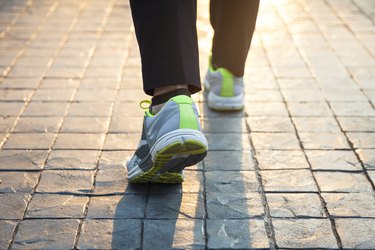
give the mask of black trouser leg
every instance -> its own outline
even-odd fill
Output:
[[[141,55],[144,90],[146,94],[152,95],[155,88],[171,85],[180,84],[189,84],[189,90],[193,93],[197,92],[201,89],[199,69],[199,64],[196,22],[196,0],[130,0],[131,7],[134,25]]]
[[[236,76],[244,76],[244,68],[246,59],[255,27],[259,4],[259,0],[210,0],[210,16],[211,24],[214,30],[214,35],[212,47],[212,60],[215,66],[220,67],[224,67],[228,69]]]

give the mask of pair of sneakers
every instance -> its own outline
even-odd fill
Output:
[[[145,111],[143,125],[143,129],[140,142],[132,158],[127,162],[128,176],[129,182],[134,183],[181,183],[184,179],[183,168],[194,165],[201,161],[207,154],[208,144],[200,126],[198,110],[194,102],[189,96],[183,95],[178,95],[168,100],[157,114],[153,114],[149,110]],[[205,88],[208,92],[207,98],[208,106],[212,109],[221,111],[230,110],[242,110],[244,105],[243,78],[234,77],[229,70],[222,68],[214,69],[210,62],[210,66],[205,79],[204,84]]]

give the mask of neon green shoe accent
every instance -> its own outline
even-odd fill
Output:
[[[213,68],[212,61],[212,55],[210,55],[209,58],[209,70],[211,73],[215,72],[215,69]]]
[[[234,80],[233,74],[228,70],[224,68],[218,68],[218,71],[220,71],[222,75],[223,79],[221,89],[221,96],[226,97],[233,97],[234,95],[234,83],[233,78]]]
[[[179,105],[180,113],[180,121],[179,128],[181,129],[185,128],[198,130],[199,126],[198,127],[198,122],[195,116],[195,114],[192,106],[193,102],[191,98],[187,96],[183,95],[179,95],[172,98],[171,99]]]

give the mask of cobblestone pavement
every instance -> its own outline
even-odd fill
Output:
[[[139,138],[143,113],[137,103],[146,97],[141,90],[140,58],[132,26],[128,0],[94,1],[90,0],[0,0],[0,249],[53,248],[57,249],[86,248],[154,249],[187,248],[201,249],[234,248],[290,248],[375,249],[375,2],[370,0],[289,0],[262,0],[257,29],[246,68],[246,107],[244,112],[228,114],[215,113],[207,109],[203,92],[195,97],[200,105],[202,122],[209,141],[210,151],[204,162],[186,170],[186,181],[182,186],[128,185],[123,161],[134,152]],[[212,33],[208,20],[207,1],[199,0],[198,26],[202,75],[206,71]]]

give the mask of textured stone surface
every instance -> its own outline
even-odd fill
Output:
[[[268,193],[266,195],[268,203],[270,209],[270,213],[272,217],[307,217],[326,217],[320,200],[318,194],[296,194],[280,193],[274,194]]]
[[[79,240],[79,249],[139,249],[141,246],[141,220],[125,219],[120,219],[118,220],[86,220],[83,222],[81,234]],[[100,230],[96,229],[100,228]]]
[[[206,188],[207,192],[218,192],[229,193],[250,192],[258,191],[258,185],[254,171],[210,171],[205,173],[206,179]]]
[[[67,195],[40,194],[34,194],[32,199],[28,207],[26,214],[26,218],[57,218],[55,217],[64,218],[82,218],[85,210],[86,205],[89,199],[88,197]]]
[[[139,134],[129,134],[123,133],[125,134],[118,134],[115,133],[111,134],[107,134],[105,142],[103,148],[106,150],[135,150],[137,147],[139,142],[140,136]]]
[[[26,133],[19,133],[17,134],[13,134],[9,137],[4,146],[4,149],[49,149],[52,145],[54,139],[56,135],[51,133],[34,133],[30,134]]]
[[[78,150],[53,150],[49,156],[46,164],[45,169],[96,169],[97,159],[100,151]]]
[[[205,132],[210,133],[246,133],[247,131],[245,120],[241,117],[237,118],[227,118],[223,117],[217,118],[212,117],[208,118],[204,118],[202,121],[203,128]]]
[[[340,133],[316,133],[302,132],[304,133],[299,133],[300,138],[303,145],[305,149],[349,149],[346,139],[344,135]]]
[[[354,148],[358,149],[360,148],[365,149],[369,148],[370,149],[374,149],[375,147],[375,133],[356,133],[350,132],[346,134],[348,136],[350,141],[353,143],[354,147]]]
[[[295,150],[300,149],[300,147],[297,139],[295,134],[293,133],[252,133],[251,135],[255,148],[259,150],[260,149],[266,149],[279,150],[277,149],[286,150]]]
[[[293,121],[296,126],[298,132],[322,132],[339,133],[340,129],[336,121],[333,117],[296,117],[292,119],[294,120]]]
[[[61,132],[66,133],[105,133],[107,130],[109,119],[105,117],[66,117],[62,126],[61,131]]]
[[[180,193],[184,192],[185,193],[195,193],[202,192],[204,187],[203,186],[203,173],[200,171],[185,171],[184,174],[185,174],[185,178],[183,183],[181,184],[167,185],[163,185],[151,184],[150,187],[150,194],[163,194]]]
[[[292,123],[290,119],[291,118],[286,117],[270,116],[253,116],[248,118],[247,118],[250,128],[252,132],[294,132],[293,124]]]
[[[362,170],[361,164],[358,161],[355,155],[352,151],[340,151],[338,150],[332,151],[325,150],[327,151],[306,150],[306,154],[313,169],[316,170],[348,170],[346,171]]]
[[[54,133],[58,132],[58,129],[62,122],[62,117],[22,117],[18,122],[14,130],[14,132],[32,133]]]
[[[41,169],[47,156],[47,151],[43,151],[35,150],[31,151],[21,150],[2,150],[0,153],[0,170],[37,170]]]
[[[255,156],[258,162],[259,168],[263,170],[276,169],[305,169],[309,168],[309,166],[302,151],[298,150],[287,151],[269,150],[257,150]]]
[[[237,133],[228,133],[222,134],[214,133],[216,134],[211,133],[210,134],[206,134],[207,141],[210,146],[209,150],[247,150],[251,148],[247,134]]]
[[[331,172],[316,172],[315,174],[318,184],[323,192],[331,192],[329,191],[338,192],[371,192],[372,188],[369,182],[363,174],[357,173],[353,173]]]
[[[330,193],[326,193],[322,194],[329,212],[333,216],[346,216],[348,217],[353,216],[358,217],[356,216],[363,217],[375,217],[375,196],[371,193],[363,192],[361,193],[335,193],[337,194]]]
[[[251,220],[218,220],[209,219],[207,222],[207,232],[208,248],[213,249],[225,248],[236,249],[240,248],[243,249],[264,248],[268,248],[269,246],[264,226],[264,221],[255,219]]]
[[[207,209],[207,217],[211,219],[242,219],[257,216],[262,216],[264,213],[264,211],[260,195],[259,193],[241,192],[236,193],[225,193],[213,192],[208,193],[206,197]]]
[[[28,220],[22,221],[20,225],[14,241],[13,246],[16,249],[39,249],[43,248],[64,249],[69,249],[73,248],[73,246],[78,227],[79,221],[75,219],[59,220],[52,220],[39,219],[35,220]]]
[[[204,161],[205,171],[217,170],[254,170],[254,164],[251,155],[249,151],[209,151]]]
[[[195,219],[175,219],[171,220],[144,220],[143,243],[143,249],[204,249],[205,243],[205,238],[203,228],[203,220]]]
[[[340,237],[344,248],[353,249],[375,249],[375,219],[337,219],[335,220],[338,233]]]
[[[17,222],[8,220],[0,220],[0,248],[3,249],[7,249],[12,238],[12,235],[16,226]]]
[[[1,172],[0,179],[0,192],[3,193],[15,193],[19,192],[28,193],[32,193],[34,189],[37,184],[39,176],[39,172],[12,172],[9,171],[5,172]]]
[[[90,149],[94,150],[99,149],[101,148],[104,140],[104,134],[82,134],[67,133],[63,134],[60,134],[58,137],[54,146],[54,149]]]
[[[281,248],[304,248],[302,249],[311,248],[337,248],[337,244],[334,236],[332,231],[330,221],[327,219],[273,219],[273,223],[275,230],[276,244]]]
[[[261,174],[264,187],[266,191],[281,191],[285,192],[296,191],[302,192],[302,191],[306,192],[317,191],[317,188],[312,176],[311,172],[308,170],[277,170],[273,171],[262,171]]]
[[[5,194],[0,194],[0,219],[4,220],[7,219],[22,219],[25,210],[28,202],[30,200],[31,196],[27,194],[17,193],[3,193]]]
[[[375,170],[375,148],[374,150],[368,149],[358,149],[357,152],[361,160],[364,164],[364,167],[369,170]]]

